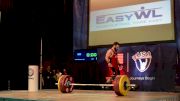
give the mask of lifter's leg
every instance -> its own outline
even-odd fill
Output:
[[[123,65],[119,65],[118,67],[119,69],[120,75],[126,75],[126,73],[124,69]]]
[[[110,84],[114,81],[116,74],[115,68],[114,67],[110,67],[112,68],[109,68],[110,75],[107,77],[106,78],[106,83]]]

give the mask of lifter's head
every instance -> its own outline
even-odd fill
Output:
[[[113,45],[114,49],[116,49],[116,51],[119,47],[119,43],[118,42],[114,42]]]

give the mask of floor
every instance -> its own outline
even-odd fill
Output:
[[[21,99],[41,101],[180,101],[180,93],[166,92],[146,92],[134,91],[130,91],[127,96],[116,96],[116,95],[113,91],[107,90],[108,91],[102,90],[75,90],[71,93],[67,94],[63,94],[59,92],[55,89],[51,90],[41,90],[37,92],[29,92],[25,90],[0,91],[0,98],[6,98]],[[9,101],[7,100],[2,100],[5,101]]]

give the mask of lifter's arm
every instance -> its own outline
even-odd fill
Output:
[[[106,53],[105,58],[106,62],[107,62],[109,67],[112,67],[112,64],[110,62],[111,54],[112,56],[111,50],[108,50]]]
[[[109,63],[110,63],[110,59],[111,53],[109,49],[106,53],[105,58],[106,62]]]

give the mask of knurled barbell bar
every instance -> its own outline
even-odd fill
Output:
[[[58,90],[63,93],[69,93],[73,91],[74,86],[108,86],[113,87],[113,88],[115,92],[118,96],[123,96],[127,95],[127,94],[131,87],[136,87],[136,84],[130,84],[130,81],[128,77],[126,76],[128,75],[118,75],[116,76],[114,81],[113,84],[82,84],[74,83],[74,82],[73,78],[69,75],[63,75],[59,78],[58,83],[55,84],[58,86]]]

